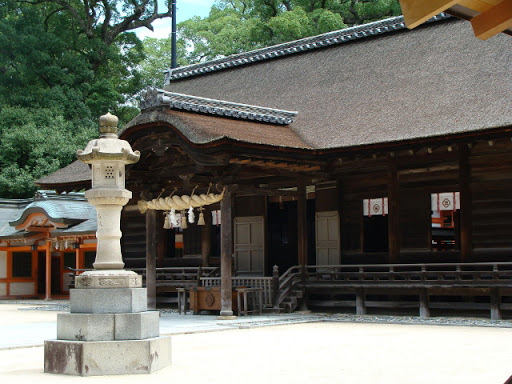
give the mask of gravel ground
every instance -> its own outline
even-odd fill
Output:
[[[306,311],[306,315],[301,318],[301,312],[294,312],[298,316],[291,319],[285,318],[281,319],[277,315],[275,319],[260,321],[254,320],[249,323],[251,327],[281,324],[293,324],[313,322],[338,322],[361,323],[394,324],[424,325],[467,326],[490,327],[512,328],[512,320],[493,320],[468,316],[441,316],[426,318],[421,318],[417,316],[399,315],[358,315],[343,313],[328,313]],[[60,312],[69,311],[69,302],[44,302],[42,305],[41,301],[0,301],[0,303],[11,304],[24,304],[17,310],[56,311]],[[172,308],[158,308],[162,314],[177,314],[179,310]],[[230,325],[248,326],[247,322],[242,323],[230,322]]]
[[[435,317],[427,319],[405,315],[374,314],[359,316],[343,313],[323,313],[297,312],[291,315],[241,317],[231,321],[218,321],[215,316],[178,315],[174,309],[163,309],[161,317],[161,331],[174,332],[172,336],[172,365],[147,377],[153,384],[175,382],[220,384],[257,383],[330,384],[335,383],[352,384],[367,383],[392,384],[503,384],[512,375],[510,346],[512,342],[511,320],[494,321],[473,317]],[[17,381],[43,384],[80,383],[87,379],[89,384],[106,382],[138,383],[145,378],[138,375],[91,377],[90,378],[43,374],[43,348],[38,344],[0,349],[0,382]],[[57,312],[68,310],[67,302],[25,302],[0,305],[0,334],[4,342],[26,338],[28,343],[55,337]]]

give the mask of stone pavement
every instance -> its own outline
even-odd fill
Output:
[[[476,322],[466,319],[425,322],[417,324],[418,319],[410,318],[295,313],[290,315],[242,317],[227,321],[220,321],[214,316],[179,315],[172,311],[165,311],[160,315],[161,334],[172,334],[172,366],[157,372],[147,378],[153,382],[220,383],[354,383],[439,384],[448,383],[503,384],[512,374],[512,331],[510,322]],[[86,380],[95,383],[119,380],[123,383],[134,383],[145,378],[139,375],[96,377],[80,377],[43,374],[43,340],[55,338],[57,310],[66,311],[66,302],[44,302],[40,301],[17,303],[0,301],[0,380],[36,381],[40,383],[75,382]]]

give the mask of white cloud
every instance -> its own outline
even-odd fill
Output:
[[[140,39],[144,39],[145,37],[160,38],[164,38],[168,37],[171,32],[171,19],[160,19],[153,22],[152,24],[154,28],[153,32],[145,27],[136,29],[135,32]]]

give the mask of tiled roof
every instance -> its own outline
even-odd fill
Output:
[[[165,78],[165,85],[174,80],[199,75],[276,58],[295,54],[326,47],[340,44],[406,28],[402,15],[370,23],[323,34],[247,52],[233,55],[202,63],[194,64],[173,69],[169,69],[166,73]],[[435,21],[451,17],[443,13],[429,20]]]
[[[52,232],[55,236],[68,235],[76,235],[93,233],[97,228],[96,211],[94,206],[90,205],[82,194],[75,194],[56,196],[51,194],[42,198],[35,199],[31,202],[32,199],[16,200],[0,200],[0,239],[19,238],[27,237],[28,233],[24,231],[17,231],[15,226],[21,224],[31,213],[43,213],[51,220],[55,222],[69,224],[69,228],[61,229]]]
[[[288,111],[262,107],[200,97],[170,92],[153,88],[149,88],[143,94],[143,99],[140,106],[142,110],[160,107],[170,107],[168,108],[188,111],[246,120],[285,125],[291,124],[297,112]]]
[[[97,230],[97,218],[96,209],[90,210],[88,219],[78,224],[63,229],[59,229],[52,232],[53,236],[66,236],[75,235],[94,234]]]
[[[19,217],[11,222],[9,223],[13,226],[21,224],[31,213],[40,212],[45,214],[52,221],[63,223],[77,223],[89,219],[91,211],[95,208],[84,199],[82,201],[76,200],[60,199],[56,199],[43,200],[35,201],[27,206]]]
[[[0,208],[0,238],[4,237],[8,237],[13,235],[17,232],[14,227],[10,226],[9,222],[16,219],[20,215],[23,210],[23,207],[19,207],[15,206],[9,207],[6,205],[2,205]]]

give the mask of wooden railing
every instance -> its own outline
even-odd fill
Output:
[[[166,267],[164,268],[156,268],[156,286],[163,288],[190,287],[200,285],[200,279],[205,276],[216,276],[219,272],[219,267]],[[74,280],[76,276],[83,272],[92,270],[90,269],[77,269],[67,268],[70,272],[71,278],[70,288],[74,288]],[[146,272],[146,268],[135,268],[131,270],[143,276],[143,284],[145,284]]]
[[[274,277],[278,276],[279,280],[277,289],[275,295],[274,304],[274,308],[278,308],[285,299],[296,289],[297,289],[300,283],[303,282],[303,269],[299,266],[294,266],[288,269],[283,275],[279,277],[277,266],[274,266]]]
[[[242,277],[232,277],[232,287],[235,288],[245,287],[248,288],[261,288],[263,296],[263,307],[273,307],[273,277],[252,277],[244,276]],[[221,284],[221,277],[201,277],[200,280],[201,286],[208,287],[219,287]]]
[[[427,295],[427,299],[422,301],[420,305],[428,306],[428,294],[431,288],[437,288],[436,292],[451,292],[450,288],[459,288],[460,294],[471,293],[469,288],[487,288],[486,292],[497,297],[499,301],[499,288],[512,288],[512,262],[497,263],[398,264],[354,265],[325,265],[293,266],[280,276],[278,268],[274,266],[273,277],[233,276],[232,281],[233,288],[261,288],[263,296],[263,307],[272,308],[289,307],[288,303],[284,303],[288,298],[299,297],[296,293],[307,288],[318,292],[349,289],[357,293],[362,309],[364,298],[364,293],[372,289],[398,288],[407,289]],[[220,287],[219,268],[207,267],[173,267],[169,268],[156,268],[156,284],[158,290],[172,292],[177,288],[192,288],[197,286],[212,287]],[[72,277],[85,270],[72,270]],[[145,269],[137,269],[135,271],[145,276]],[[497,308],[504,308],[510,304],[498,304]]]
[[[438,264],[390,264],[368,265],[353,265],[307,266],[305,278],[308,286],[330,285],[360,287],[412,287],[421,287],[425,288],[432,287],[512,287],[512,263],[460,263]]]

